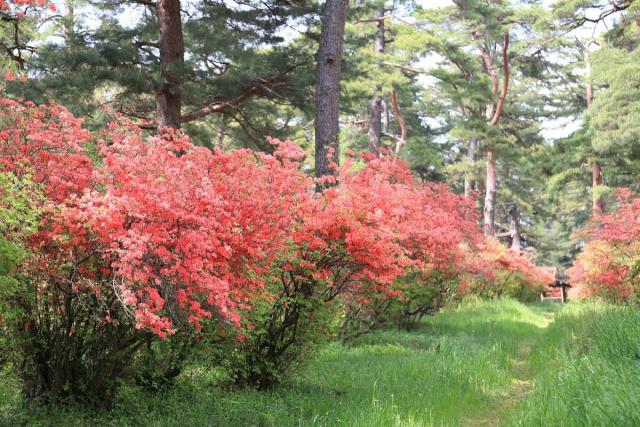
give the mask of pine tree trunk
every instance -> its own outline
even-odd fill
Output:
[[[522,249],[522,238],[520,233],[519,224],[519,213],[518,209],[516,205],[515,205],[509,209],[510,224],[511,244],[511,249],[519,253]]]
[[[68,46],[68,39],[73,36],[74,30],[75,12],[74,5],[72,0],[65,0],[65,15],[63,19],[63,27],[64,35],[67,40],[67,48]]]
[[[494,148],[493,144],[489,143],[486,149],[486,184],[484,210],[484,231],[486,236],[495,236],[495,221],[496,199],[497,182],[496,175],[496,166]]]
[[[599,162],[593,159],[592,164],[592,216],[596,217],[605,213],[606,208],[604,199],[600,193],[600,188],[603,184],[602,168]],[[583,52],[586,69],[586,96],[587,110],[590,110],[593,102],[593,83],[591,77],[591,63],[587,46],[583,46]]]
[[[369,125],[369,130],[368,135],[369,139],[368,150],[375,155],[379,155],[381,146],[382,130],[382,125],[383,101],[381,95],[382,86],[378,84],[374,86],[375,95],[370,104]],[[385,10],[384,5],[380,5],[376,10],[375,17],[377,20],[377,29],[374,41],[374,52],[376,56],[383,55],[385,48],[385,25],[384,16]]]
[[[495,148],[493,142],[487,141],[486,156],[486,181],[484,213],[484,231],[487,236],[495,236],[495,221],[497,184],[496,171]],[[509,87],[510,71],[510,66],[508,54],[508,50],[510,37],[507,31],[503,36],[502,57],[503,79],[498,100],[496,104],[488,103],[485,111],[488,126],[497,126],[502,116]],[[498,73],[492,63],[491,59],[490,50],[486,45],[481,48],[481,56],[484,66],[485,72],[490,76],[492,84],[492,93],[498,96],[499,86],[499,80]]]
[[[389,132],[390,113],[389,104],[390,103],[386,102],[383,98],[382,103],[382,132],[384,133]]]
[[[381,146],[382,126],[382,98],[376,95],[372,100],[370,104],[368,139],[368,151],[376,155],[379,155]],[[380,90],[379,86],[376,86],[376,90]]]
[[[160,90],[156,95],[156,119],[158,127],[168,127],[176,129],[180,128],[181,118],[181,100],[179,89],[181,80],[179,75],[184,62],[184,44],[179,0],[157,0],[157,13],[159,37],[160,66],[162,78],[162,85]]]
[[[348,0],[327,0],[322,20],[322,28],[317,58],[315,105],[316,109],[315,122],[315,149],[316,177],[322,177],[328,175],[334,175],[335,171],[331,167],[331,163],[339,164],[339,105],[341,62],[344,31],[348,8]]]
[[[603,184],[602,170],[599,162],[595,161],[592,164],[592,182],[593,200],[592,215],[595,217],[603,214],[606,210],[605,200],[599,192],[600,188]]]
[[[468,171],[465,177],[464,186],[464,198],[470,198],[472,191],[476,190],[474,181],[472,177],[472,173]],[[472,167],[475,164],[477,149],[478,142],[476,138],[471,138],[469,141],[467,156]]]

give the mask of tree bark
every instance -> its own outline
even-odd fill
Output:
[[[496,166],[494,148],[493,144],[491,143],[486,146],[486,177],[484,209],[484,231],[486,236],[495,236],[495,221],[496,199],[497,180],[496,177]]]
[[[68,47],[69,38],[73,36],[74,32],[75,11],[74,7],[73,0],[65,0],[65,15],[63,19],[63,28],[65,39],[66,37],[67,47]]]
[[[316,177],[322,177],[328,175],[335,175],[335,170],[330,164],[339,164],[339,106],[341,61],[344,32],[348,8],[348,0],[326,0],[322,21],[322,27],[317,59],[315,105],[316,109],[315,120],[315,149]]]
[[[387,102],[383,99],[382,102],[382,132],[383,134],[389,132],[390,112],[389,107],[389,103]]]
[[[376,95],[370,103],[368,139],[368,151],[377,156],[380,154],[382,130],[382,99],[380,96]],[[380,90],[380,86],[375,86],[376,91]]]
[[[380,154],[382,133],[382,124],[383,102],[381,94],[382,87],[379,83],[374,86],[374,97],[370,103],[369,126],[369,133],[368,131],[369,142],[368,147],[369,151],[377,156]],[[376,9],[375,16],[376,24],[377,28],[374,40],[374,54],[379,57],[384,53],[385,47],[385,9],[383,3]],[[378,60],[378,68],[382,65]]]
[[[605,213],[606,209],[605,201],[600,192],[603,181],[602,167],[597,160],[592,160],[592,216],[596,217]],[[589,55],[588,46],[582,46],[586,70],[586,96],[587,110],[589,111],[591,108],[593,100],[593,83],[591,77],[591,64]]]
[[[393,85],[391,93],[391,103],[400,132],[399,136],[395,137],[396,141],[394,152],[396,156],[398,156],[403,146],[406,145],[408,138],[408,133],[405,121],[402,115],[397,97],[397,91],[395,85]]]
[[[180,6],[180,0],[158,0],[156,6],[159,37],[160,67],[162,79],[161,87],[156,96],[156,119],[158,127],[168,127],[176,129],[180,128],[181,120],[181,99],[179,91],[181,69],[184,63],[184,44]]]
[[[484,214],[484,231],[487,236],[495,236],[495,218],[497,185],[495,151],[495,147],[493,142],[487,140],[486,155],[486,174]],[[509,34],[505,33],[503,37],[502,56],[503,80],[497,103],[494,108],[493,102],[487,105],[486,113],[486,117],[489,126],[497,126],[502,116],[509,86],[510,71],[508,54],[509,42]],[[489,49],[484,45],[480,50],[485,72],[490,76],[492,83],[492,91],[494,95],[498,95],[499,81],[498,73],[492,63]]]

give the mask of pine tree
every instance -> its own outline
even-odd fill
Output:
[[[72,31],[43,45],[25,65],[31,77],[29,83],[15,90],[15,94],[38,102],[53,99],[64,104],[76,113],[92,117],[100,123],[105,106],[138,121],[143,127],[154,129],[159,126],[186,127],[191,132],[215,135],[206,129],[217,126],[221,116],[226,116],[228,133],[254,128],[254,122],[241,110],[258,99],[266,99],[295,108],[308,104],[313,81],[308,76],[313,68],[314,40],[304,34],[284,40],[283,31],[296,19],[303,31],[314,31],[317,12],[315,4],[280,2],[244,2],[242,6],[219,1],[205,1],[181,5],[178,0],[162,0],[157,3],[144,0],[102,0],[83,7],[100,22],[96,29],[87,25],[79,11],[74,16]],[[134,21],[125,24],[118,13],[124,10]],[[289,49],[297,44],[299,55],[290,55]],[[79,98],[78,91],[86,95]]]

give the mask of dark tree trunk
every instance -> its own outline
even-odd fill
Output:
[[[368,134],[369,140],[368,148],[370,152],[376,155],[380,154],[382,131],[383,100],[381,94],[382,88],[380,84],[374,85],[374,97],[370,103],[369,126],[369,130]],[[385,22],[384,18],[385,10],[384,5],[380,5],[376,10],[375,17],[377,28],[376,34],[374,40],[374,52],[376,56],[383,55],[385,48]]]
[[[176,129],[180,128],[181,120],[181,99],[179,91],[181,69],[184,63],[184,44],[179,0],[157,0],[157,12],[159,39],[160,65],[162,80],[162,85],[156,96],[156,119],[158,127],[168,127]]]
[[[348,8],[348,0],[327,0],[324,9],[319,47],[317,55],[317,63],[315,105],[316,109],[315,120],[315,150],[316,176],[321,177],[335,174],[335,170],[331,167],[331,163],[339,164],[339,105],[341,62],[344,31]]]

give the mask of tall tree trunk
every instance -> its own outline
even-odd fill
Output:
[[[180,128],[181,120],[181,98],[179,92],[181,69],[184,63],[184,44],[181,19],[180,0],[158,0],[156,4],[159,36],[160,65],[162,80],[162,87],[156,95],[156,119],[158,127],[168,127],[176,129]]]
[[[389,104],[390,103],[386,102],[383,98],[382,103],[382,132],[383,134],[389,132],[390,113]]]
[[[316,109],[315,120],[315,150],[316,176],[321,177],[335,174],[335,170],[331,167],[331,163],[339,164],[339,105],[341,62],[344,31],[348,8],[348,0],[326,0],[322,21],[322,27],[317,59],[315,105]]]
[[[484,231],[486,236],[495,236],[495,222],[496,200],[497,179],[496,176],[496,166],[494,148],[493,143],[488,143],[486,149],[486,177],[484,209]]]
[[[376,156],[380,154],[382,130],[382,99],[378,94],[370,101],[368,140],[368,151],[376,155]],[[376,86],[375,90],[380,90],[380,86]]]
[[[495,236],[495,221],[497,184],[496,171],[495,146],[493,142],[487,140],[486,155],[486,174],[484,214],[484,231],[487,236]],[[503,37],[502,56],[503,79],[497,103],[494,108],[493,102],[487,105],[486,116],[489,126],[497,126],[501,118],[503,113],[509,86],[510,72],[508,53],[509,43],[509,34],[505,33]],[[481,49],[481,56],[485,72],[490,76],[492,83],[492,91],[494,95],[498,95],[499,80],[498,73],[493,65],[489,49],[485,45]]]
[[[471,198],[471,193],[476,190],[475,186],[475,182],[472,177],[473,175],[468,171],[465,177],[464,184],[464,198]],[[475,163],[476,159],[477,148],[478,142],[476,138],[471,138],[468,144],[467,157],[472,167]]]
[[[369,140],[368,149],[372,154],[379,155],[381,146],[382,128],[383,101],[381,94],[382,88],[380,84],[374,85],[374,97],[370,103],[369,126],[369,130],[368,134]],[[384,20],[385,8],[383,3],[376,8],[375,17],[377,28],[374,40],[374,54],[379,57],[384,53],[385,47],[385,18]]]
[[[601,165],[595,158],[592,162],[592,216],[596,217],[605,213],[606,209],[605,201],[600,191],[603,184],[603,177]],[[593,102],[593,84],[591,76],[591,64],[589,55],[588,46],[583,46],[583,52],[586,69],[586,96],[587,110],[590,110]]]
[[[519,212],[516,204],[509,209],[510,225],[511,245],[511,249],[517,252],[521,252],[522,248],[522,237],[520,233],[519,222]]]

